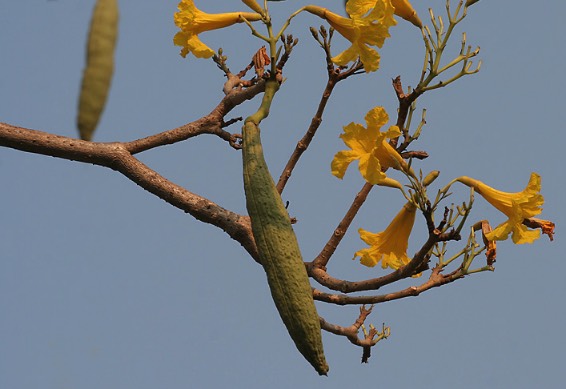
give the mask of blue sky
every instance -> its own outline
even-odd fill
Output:
[[[495,273],[480,273],[416,297],[376,306],[369,320],[379,327],[384,322],[391,327],[392,337],[375,347],[369,364],[360,365],[361,350],[335,335],[323,334],[330,373],[325,379],[318,376],[296,351],[274,308],[262,269],[219,229],[201,223],[146,192],[116,172],[99,167],[0,148],[0,260],[0,388],[266,388],[420,387],[425,388],[558,388],[563,386],[562,372],[566,356],[565,262],[560,227],[566,223],[562,195],[566,189],[563,158],[566,88],[564,43],[566,6],[563,2],[527,2],[482,0],[472,8],[457,33],[466,31],[469,44],[481,46],[482,71],[445,88],[423,95],[417,107],[427,109],[427,124],[415,148],[428,151],[430,158],[416,165],[426,171],[440,169],[439,187],[458,175],[469,175],[507,192],[522,191],[532,170],[541,174],[545,204],[542,217],[557,222],[556,239],[550,244],[545,236],[531,245],[500,244]],[[121,18],[114,83],[94,141],[128,141],[182,125],[208,113],[222,97],[223,76],[211,61],[181,58],[171,40],[176,31],[172,18],[178,1],[120,2]],[[31,0],[0,3],[0,121],[75,138],[75,119],[87,28],[93,2]],[[397,104],[390,80],[400,74],[406,86],[416,84],[422,67],[423,49],[419,31],[401,19],[382,50],[381,70],[353,78],[338,86],[330,102],[317,138],[299,165],[283,195],[291,214],[300,220],[295,227],[306,260],[319,253],[363,182],[353,165],[342,182],[329,174],[332,155],[344,147],[338,136],[346,123],[362,122],[366,111],[382,104],[393,118]],[[306,14],[297,16],[288,30],[301,40],[285,70],[286,81],[277,96],[270,116],[262,125],[265,152],[272,172],[278,176],[298,139],[303,135],[315,110],[325,82],[324,56],[307,30],[322,21]],[[141,160],[169,179],[236,212],[245,213],[240,154],[215,137],[205,136],[140,154]],[[380,268],[368,269],[351,260],[353,252],[363,247],[356,228],[380,231],[398,211],[404,200],[391,191],[377,190],[372,193],[328,267],[331,275],[352,280],[382,275]],[[201,37],[212,48],[223,47],[234,72],[245,66],[261,44],[241,25]],[[341,307],[318,304],[320,313],[331,322],[347,326],[355,319],[358,306]],[[505,219],[478,197],[471,219],[489,218],[495,225]],[[205,12],[243,10],[239,1],[196,2]],[[276,23],[306,2],[289,0],[271,5]],[[412,2],[426,24],[429,6],[443,16],[444,0]],[[408,252],[414,253],[423,241],[425,226],[422,217],[418,218]],[[236,108],[232,116],[244,116],[255,111],[258,99]],[[452,202],[467,200],[466,191],[455,191]],[[340,37],[335,37],[335,52],[347,46]],[[331,8],[342,13],[341,1],[327,2]],[[447,58],[459,48],[456,38]]]

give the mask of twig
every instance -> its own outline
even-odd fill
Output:
[[[367,198],[368,195],[374,186],[366,182],[358,194],[357,194],[345,215],[336,228],[328,241],[318,256],[307,266],[313,270],[313,275],[317,273],[313,269],[324,269],[342,239],[357,213]]]
[[[222,129],[223,118],[233,109],[247,100],[250,100],[265,90],[265,82],[261,79],[257,84],[245,89],[234,89],[222,99],[220,103],[215,107],[211,113],[196,121],[171,130],[163,132],[133,141],[124,143],[125,148],[133,155],[147,150],[165,145],[172,144],[185,140],[191,137],[206,133],[216,135],[230,143],[233,139],[233,135]]]
[[[277,64],[277,68],[278,70],[282,70],[288,60],[289,59],[293,49],[298,43],[298,38],[293,39],[293,36],[290,34],[285,37],[281,35],[281,40],[283,44],[284,51],[283,54],[279,60]]]
[[[330,48],[332,33],[328,34],[325,28],[321,26],[320,35],[324,38],[320,39],[318,30],[311,29],[311,33],[324,50],[327,66],[328,79],[317,109],[305,134],[298,142],[294,150],[280,176],[276,186],[279,193],[282,193],[290,177],[300,158],[309,146],[322,122],[322,118],[324,111],[336,84],[354,74],[363,65],[357,64],[345,71],[335,67],[331,59]]]
[[[380,340],[385,339],[390,335],[390,331],[389,327],[383,326],[382,332],[379,332],[370,324],[370,331],[366,331],[364,323],[367,318],[372,311],[373,305],[367,308],[363,304],[360,308],[360,314],[354,323],[348,327],[344,327],[327,322],[324,318],[320,317],[321,328],[324,330],[339,336],[344,336],[353,344],[362,347],[363,349],[362,363],[367,363],[371,353],[371,347],[375,346]],[[363,331],[363,338],[359,338],[360,327]]]
[[[407,94],[403,91],[403,88],[400,75],[396,77],[396,78],[392,80],[392,85],[398,99],[399,104],[396,124],[401,130],[404,135],[405,139],[408,139],[408,131],[405,127],[405,123],[412,103],[424,92],[422,91],[413,90],[411,93]],[[393,147],[397,147],[398,142],[398,138],[390,140],[390,143]],[[397,151],[401,152],[404,151],[409,144],[403,143],[401,148],[400,146]]]
[[[335,294],[323,292],[314,288],[313,295],[315,300],[321,301],[338,305],[376,304],[387,302],[413,296],[417,296],[426,291],[455,281],[464,277],[462,270],[458,269],[446,275],[439,273],[440,269],[434,268],[430,277],[426,282],[418,286],[412,286],[399,291],[381,295],[369,296],[350,296],[343,294]]]

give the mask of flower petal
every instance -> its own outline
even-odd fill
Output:
[[[369,183],[375,185],[381,181],[387,176],[382,171],[382,167],[379,159],[372,154],[364,154],[359,160],[359,170],[363,178]]]
[[[365,116],[365,120],[369,130],[369,128],[375,129],[379,130],[382,127],[389,121],[389,117],[385,109],[380,106],[372,108]]]
[[[344,133],[339,136],[347,146],[361,155],[362,154],[371,152],[375,146],[375,142],[376,132],[379,133],[379,129],[377,127],[377,131],[369,131],[360,124],[355,123],[351,123],[344,127]]]
[[[349,62],[353,62],[357,60],[359,56],[359,52],[357,48],[352,45],[350,47],[339,54],[335,56],[331,59],[333,63],[339,66],[347,66]]]
[[[342,179],[350,163],[359,158],[359,154],[354,151],[350,150],[345,150],[337,153],[332,161],[331,166],[331,170],[333,175],[340,179]]]

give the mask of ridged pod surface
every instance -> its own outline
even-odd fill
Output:
[[[266,273],[273,300],[286,327],[297,348],[320,375],[327,375],[328,367],[324,355],[319,317],[315,307],[310,282],[302,258],[296,237],[287,212],[267,167],[263,154],[259,128],[255,123],[248,121],[243,128],[243,156],[244,184],[247,208],[251,219],[253,234],[257,245],[261,263]]]
[[[81,139],[86,140],[91,140],[105,105],[110,87],[114,66],[114,51],[117,38],[119,13],[117,0],[97,0],[93,12],[87,44],[86,66],[84,70],[80,95],[77,121],[77,125]]]

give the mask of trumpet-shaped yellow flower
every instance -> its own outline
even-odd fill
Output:
[[[372,233],[360,228],[359,233],[362,240],[370,246],[355,253],[354,259],[360,256],[361,264],[372,268],[380,262],[383,269],[388,268],[396,269],[409,263],[411,259],[407,256],[408,240],[414,224],[416,212],[416,206],[408,201],[385,230],[379,233]]]
[[[331,59],[334,63],[340,66],[345,66],[359,58],[363,65],[366,72],[376,71],[379,67],[380,56],[378,52],[370,46],[382,47],[386,38],[390,37],[389,28],[397,23],[393,17],[394,9],[389,0],[349,0],[346,7],[349,18],[338,15],[322,7],[311,5],[306,6],[305,10],[327,20],[332,27],[352,43],[351,47]]]
[[[175,23],[181,30],[175,34],[173,41],[175,45],[182,47],[180,54],[184,57],[190,52],[198,58],[209,58],[213,56],[215,52],[201,41],[197,35],[203,32],[218,29],[230,26],[236,23],[241,23],[246,19],[250,21],[262,20],[262,16],[257,13],[245,12],[237,12],[214,14],[210,14],[203,12],[196,8],[193,0],[181,0],[178,6],[179,12],[175,12],[174,19]]]
[[[385,132],[381,132],[380,128],[389,121],[387,113],[383,107],[375,107],[366,114],[365,118],[367,125],[367,129],[360,124],[351,123],[344,127],[344,133],[340,135],[344,143],[352,150],[347,150],[339,151],[335,156],[331,164],[331,168],[332,174],[341,179],[342,179],[349,165],[355,160],[359,160],[359,170],[365,180],[374,185],[384,181],[386,178],[384,171],[391,167],[398,169],[405,165],[405,162],[398,152],[387,142],[387,139],[395,138],[400,135],[400,129],[396,126],[392,126]]]
[[[539,238],[540,234],[540,230],[529,230],[523,223],[524,220],[532,217],[541,213],[544,199],[540,193],[541,187],[541,179],[538,174],[532,173],[526,188],[523,191],[515,193],[507,193],[492,188],[480,181],[467,177],[461,177],[456,180],[472,188],[489,202],[493,206],[508,217],[509,219],[495,228],[495,229],[486,235],[487,240],[506,240],[511,232],[513,242],[517,244],[530,243]]]
[[[391,3],[395,9],[395,15],[399,16],[415,25],[416,27],[421,28],[423,27],[422,23],[416,12],[408,0],[391,0]],[[345,4],[347,7],[348,0],[345,0]]]

